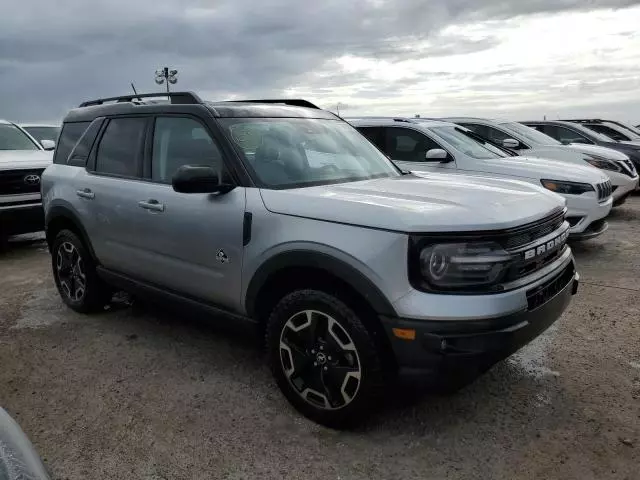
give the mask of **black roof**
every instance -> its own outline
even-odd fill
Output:
[[[65,118],[64,122],[74,122],[91,121],[97,117],[141,113],[184,113],[207,110],[213,117],[238,118],[302,118],[339,119],[332,113],[321,109],[309,101],[298,99],[277,99],[209,102],[201,100],[194,92],[171,92],[167,101],[167,93],[141,94],[134,94],[115,97],[103,98],[84,102],[77,108],[71,110]]]

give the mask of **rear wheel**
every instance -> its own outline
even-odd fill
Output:
[[[279,302],[270,316],[267,331],[267,343],[270,366],[280,388],[289,401],[303,414],[314,421],[335,428],[343,428],[354,424],[366,417],[381,395],[384,386],[380,356],[370,335],[356,312],[336,297],[316,290],[300,290],[287,295]]]
[[[64,302],[73,309],[82,313],[87,313],[101,310],[110,302],[113,291],[97,276],[95,262],[78,236],[70,230],[62,230],[56,235],[52,248],[52,264],[53,274],[56,286]]]

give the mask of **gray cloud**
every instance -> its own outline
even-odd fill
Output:
[[[134,81],[139,91],[156,91],[152,72],[160,65],[172,65],[180,70],[179,88],[203,91],[213,98],[226,98],[233,95],[252,97],[277,95],[292,87],[312,88],[314,99],[321,101],[336,88],[360,85],[355,96],[364,100],[379,97],[395,99],[412,86],[410,81],[373,84],[360,73],[337,73],[331,60],[346,54],[393,62],[474,52],[491,48],[499,43],[498,37],[471,38],[441,33],[442,29],[457,22],[504,18],[566,10],[581,10],[606,7],[621,8],[640,2],[628,0],[579,1],[569,0],[531,0],[525,1],[479,0],[392,0],[326,0],[315,4],[291,0],[268,0],[258,3],[247,0],[211,2],[203,0],[105,0],[99,3],[76,0],[59,0],[55,5],[43,0],[33,0],[0,16],[0,116],[18,121],[59,119],[71,107],[88,98],[121,94],[129,90],[129,82]],[[449,72],[429,72],[430,78],[455,79]],[[487,73],[478,72],[478,81]]]

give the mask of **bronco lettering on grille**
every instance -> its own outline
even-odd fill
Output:
[[[526,261],[534,259],[539,256],[547,254],[562,247],[566,243],[569,233],[567,229],[566,231],[559,235],[553,239],[546,242],[545,243],[534,248],[529,249],[524,252],[524,260]]]

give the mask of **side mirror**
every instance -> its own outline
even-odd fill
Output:
[[[172,186],[175,191],[181,193],[215,193],[224,194],[229,192],[236,187],[230,184],[221,183],[218,174],[212,167],[208,166],[184,165],[177,170],[172,179]]]
[[[502,144],[505,148],[512,149],[517,149],[520,147],[520,143],[518,140],[511,138],[507,138],[503,140]]]
[[[55,142],[51,140],[44,139],[39,141],[44,150],[50,151],[55,149],[56,144]]]
[[[449,160],[449,155],[445,150],[441,149],[431,149],[426,152],[425,159],[427,161],[438,161],[445,162]]]

